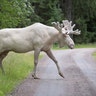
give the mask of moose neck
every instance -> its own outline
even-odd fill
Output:
[[[47,43],[48,45],[52,45],[54,43],[59,41],[59,39],[60,33],[56,34],[52,36],[51,37],[48,41]]]

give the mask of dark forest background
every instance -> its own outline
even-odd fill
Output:
[[[76,27],[74,28],[77,28],[81,30],[81,35],[76,38],[75,37],[77,36],[73,36],[73,38],[75,41],[75,42],[80,44],[83,43],[96,43],[96,0],[0,0],[0,29],[5,28],[13,28],[24,27],[32,24],[36,22],[40,22],[45,24],[47,25],[51,25],[51,22],[56,21],[60,21],[60,22],[65,19],[72,20],[74,24],[75,23],[76,23]]]

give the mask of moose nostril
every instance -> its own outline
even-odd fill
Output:
[[[71,49],[74,49],[74,45],[72,43],[70,46]]]

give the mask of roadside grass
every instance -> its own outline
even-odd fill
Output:
[[[30,75],[30,73],[33,69],[33,63],[34,59],[33,54],[20,54],[12,52],[10,52],[6,58],[5,58],[3,62],[3,66],[5,70],[5,73],[7,74],[3,75],[0,68],[0,96],[6,96],[6,94],[7,94],[13,90],[17,84],[19,84],[29,73]],[[74,47],[76,48],[96,48],[96,43],[94,44],[79,44]],[[60,48],[56,46],[53,46],[53,49],[58,50],[58,49],[62,50],[60,49],[64,50],[62,49],[68,49],[67,47],[63,48]],[[95,57],[96,57],[96,52],[92,55]],[[41,55],[40,57],[42,57]]]
[[[96,58],[96,52],[93,53],[94,58]]]
[[[90,43],[88,44],[76,44],[74,48],[96,48],[96,43]],[[53,45],[53,50],[57,50],[61,49],[59,50],[70,49],[66,46],[62,47],[64,48],[59,48],[58,45]]]
[[[3,63],[3,66],[6,74],[5,75],[3,74],[2,73],[0,68],[0,96],[7,96],[5,95],[12,91],[13,87],[14,89],[15,87],[19,82],[20,84],[21,79],[22,80],[32,71],[33,67],[33,60],[34,62],[33,58],[34,60],[33,54],[19,54],[11,52],[10,52],[6,58],[5,59]]]
[[[96,48],[96,43],[91,43],[87,44],[77,44],[76,43],[75,48]],[[66,46],[62,48],[60,48],[56,45],[53,45],[53,50],[61,50],[70,49]],[[95,59],[96,57],[96,52],[95,52],[92,54]]]
[[[90,43],[88,44],[76,44],[75,48],[96,48],[96,43]]]

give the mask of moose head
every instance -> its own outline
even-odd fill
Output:
[[[77,29],[78,30],[73,30],[75,26],[75,24],[72,25],[72,21],[64,20],[62,20],[62,23],[56,22],[52,22],[53,26],[60,32],[60,34],[59,38],[60,36],[59,41],[59,46],[62,47],[66,44],[66,46],[67,44],[69,48],[73,49],[75,44],[74,45],[74,41],[71,39],[70,34],[78,35],[82,32],[80,31]]]

